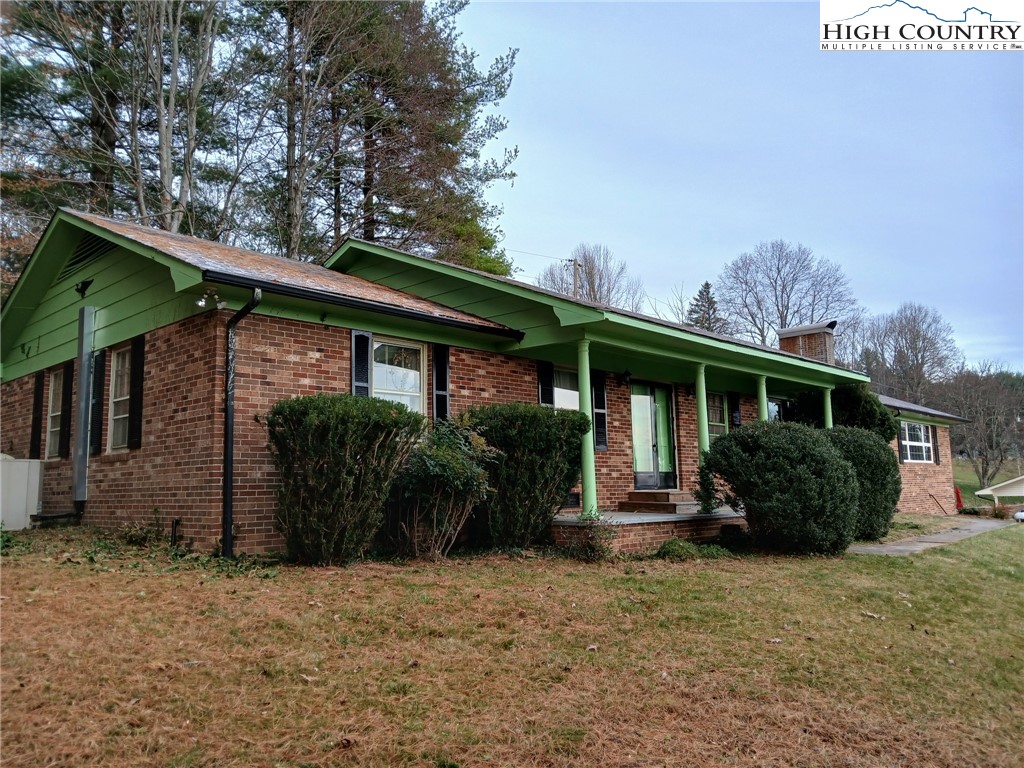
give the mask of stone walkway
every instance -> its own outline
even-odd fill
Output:
[[[902,556],[920,552],[932,548],[959,541],[976,535],[1016,524],[1011,520],[1000,520],[988,518],[975,518],[965,517],[963,521],[954,528],[935,533],[884,544],[854,544],[847,549],[848,553]]]

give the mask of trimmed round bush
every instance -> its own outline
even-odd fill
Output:
[[[498,547],[523,548],[544,536],[558,509],[579,480],[581,471],[581,437],[590,430],[590,417],[580,412],[519,403],[473,407],[464,413],[463,419],[492,446],[499,451],[489,469],[492,492],[485,509],[486,521],[491,544]]]
[[[756,546],[796,554],[840,554],[853,541],[858,505],[858,487],[854,470],[823,432],[801,424],[777,422],[760,422],[739,428],[717,438],[705,455],[701,470],[704,477],[697,494],[703,505],[725,503],[744,512],[752,541]],[[714,481],[717,499],[707,499],[710,480]]]
[[[284,535],[288,554],[299,562],[318,565],[345,563],[360,557],[381,526],[393,479],[422,433],[425,419],[400,404],[378,399],[346,395],[323,394],[278,401],[266,418],[270,447],[279,476],[275,524]]]
[[[832,391],[831,402],[835,426],[857,427],[874,432],[887,442],[895,440],[899,429],[899,422],[865,383],[840,384]],[[816,427],[823,427],[824,412],[821,390],[815,390],[802,393],[792,400],[785,409],[786,421],[794,421]]]
[[[865,540],[878,540],[888,533],[900,498],[902,487],[898,461],[894,452],[888,443],[875,433],[864,429],[838,426],[825,432],[831,442],[852,465],[856,473],[859,487],[859,497],[854,538]]]

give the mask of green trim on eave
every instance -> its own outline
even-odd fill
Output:
[[[964,423],[968,423],[968,420],[951,420],[936,416],[931,416],[910,411],[889,408],[898,421],[903,421],[931,425],[949,427]]]
[[[604,345],[603,357],[626,362],[638,353],[657,356],[668,379],[702,363],[709,366],[708,380],[747,382],[745,376],[768,376],[768,390],[774,394],[791,394],[802,388],[829,388],[841,383],[868,382],[866,375],[774,350],[709,336],[608,309],[597,308],[490,275],[350,238],[327,261],[325,266],[396,287],[526,332],[521,344],[509,347],[509,353],[535,356],[558,362],[569,358],[569,351],[553,348],[584,337]],[[474,289],[484,294],[466,304],[444,300],[471,296]],[[590,348],[594,361],[603,356],[598,346]],[[429,295],[422,294],[417,288],[426,288]]]

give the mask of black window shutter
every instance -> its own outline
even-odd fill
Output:
[[[74,368],[74,359],[64,363],[63,374],[60,423],[59,428],[58,457],[67,459],[70,455],[70,446],[72,415],[72,403]]]
[[[933,461],[937,465],[941,463],[940,458],[938,432],[938,427],[934,425],[931,426],[931,431],[933,454]]]
[[[371,397],[372,347],[372,333],[353,329],[352,334],[351,364],[352,378],[352,394],[361,397]]]
[[[741,419],[740,394],[736,392],[727,392],[727,404],[729,415],[729,429],[741,426],[742,421]]]
[[[591,376],[593,415],[592,413],[595,451],[608,451],[608,424],[606,390],[606,375],[604,371],[591,370]]]
[[[106,357],[105,350],[101,350],[93,354],[93,366],[92,395],[89,428],[89,450],[91,455],[99,454],[102,450],[104,398],[105,364]]]
[[[904,463],[903,451],[902,439],[901,439],[903,424],[904,423],[900,422],[899,430],[898,430],[896,439],[897,443],[897,454],[899,463],[902,464]]]
[[[539,400],[540,404],[545,406],[554,407],[554,368],[553,364],[545,361],[537,361],[537,371],[539,390]]]
[[[142,444],[143,397],[145,338],[143,334],[132,339],[130,355],[129,408],[127,446],[130,450],[140,448]]]
[[[36,373],[34,385],[29,450],[28,459],[41,459],[41,444],[42,426],[45,373],[41,371]]]
[[[433,409],[433,420],[446,420],[449,416],[449,346],[442,344],[432,344],[433,379],[434,398]]]

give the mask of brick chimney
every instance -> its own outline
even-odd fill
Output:
[[[778,332],[780,350],[828,364],[835,365],[834,329],[837,325],[836,319],[815,324],[801,326],[784,329]]]

